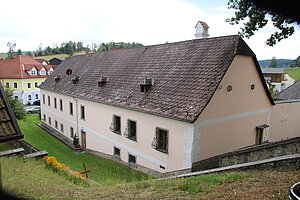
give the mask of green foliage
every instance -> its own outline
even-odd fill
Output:
[[[68,165],[72,169],[78,171],[82,171],[84,162],[87,168],[87,169],[92,171],[89,175],[89,177],[97,182],[102,185],[113,185],[130,182],[134,181],[134,182],[151,178],[147,175],[137,171],[133,170],[126,166],[110,160],[104,159],[86,152],[78,154],[62,143],[44,131],[35,124],[42,122],[39,119],[38,114],[31,114],[27,116],[26,121],[18,121],[19,125],[22,132],[25,136],[25,140],[37,148],[43,150],[47,150],[50,156],[56,157],[58,162]]]
[[[278,67],[278,63],[277,62],[276,57],[272,57],[272,58],[269,65],[270,68],[277,68]]]
[[[9,89],[6,89],[5,92],[11,107],[12,107],[15,117],[19,120],[25,120],[26,116],[26,111],[25,113],[24,105],[18,100],[13,97],[13,90]]]
[[[300,56],[298,56],[289,67],[295,68],[296,67],[300,67]]]
[[[294,79],[295,81],[300,80],[300,69],[299,67],[295,67],[293,68],[286,68],[284,69],[285,73],[287,73],[290,77]]]
[[[295,27],[291,24],[295,23],[299,24],[299,22],[285,17],[278,14],[258,7],[250,1],[246,0],[228,0],[228,8],[237,10],[234,17],[228,18],[225,20],[232,25],[237,24],[242,21],[247,20],[243,25],[244,25],[241,29],[240,35],[244,37],[249,38],[254,34],[254,32],[262,28],[270,21],[266,18],[271,15],[271,21],[273,22],[273,26],[279,30],[271,34],[271,36],[266,40],[266,44],[270,46],[274,46],[278,42],[290,36],[295,32]]]

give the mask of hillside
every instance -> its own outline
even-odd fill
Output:
[[[74,183],[74,180],[60,173],[54,172],[52,168],[46,167],[43,161],[31,159],[24,160],[23,158],[13,157],[8,158],[0,157],[3,177],[3,186],[5,191],[9,191],[21,197],[25,197],[31,199],[231,199],[287,199],[287,191],[290,186],[299,181],[300,177],[300,171],[295,169],[275,170],[254,171],[240,172],[227,172],[187,178],[157,181],[139,182],[122,184],[115,186],[104,186],[96,183],[89,186],[81,182]]]
[[[280,68],[285,68],[289,66],[289,65],[293,63],[294,60],[290,59],[276,59],[278,64]],[[261,68],[262,67],[268,67],[270,63],[271,59],[268,59],[264,60],[260,60],[258,61]]]

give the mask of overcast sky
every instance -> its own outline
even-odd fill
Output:
[[[137,42],[147,45],[175,42],[186,40],[194,39],[195,27],[197,21],[204,21],[208,24],[210,37],[214,37],[228,35],[237,34],[239,30],[239,26],[232,26],[225,22],[226,18],[234,16],[234,11],[227,9],[227,0],[117,0],[53,0],[49,1],[41,0],[10,0],[1,2],[0,23],[0,52],[8,52],[7,42],[17,43],[16,49],[20,49],[23,51],[35,51],[41,43],[43,48],[49,46],[58,45],[66,41],[82,41],[86,45],[93,42],[98,43],[114,41],[115,42]],[[294,35],[288,39],[283,40],[274,47],[269,47],[265,45],[265,41],[274,29],[270,23],[265,29],[258,32],[250,39],[244,39],[255,53],[258,59],[271,59],[274,55],[277,59],[282,58],[294,59],[300,55],[300,26],[296,27],[296,31]]]

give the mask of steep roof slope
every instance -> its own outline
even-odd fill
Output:
[[[52,65],[46,65],[48,66],[43,65],[36,60],[28,56],[20,55],[12,59],[8,59],[0,60],[0,78],[17,78],[15,79],[24,78],[45,78],[49,76],[47,75],[30,75],[25,71],[27,70],[31,70],[33,66],[34,67],[39,68],[45,67],[43,68],[50,69]]]
[[[22,139],[23,137],[23,135],[21,131],[20,130],[11,107],[6,96],[3,88],[0,82],[0,143],[2,142],[11,141],[9,140]]]
[[[236,54],[253,56],[261,76],[262,82],[264,84],[263,78],[254,54],[242,39],[238,36],[233,36],[228,36],[187,41],[112,51],[103,52],[94,54],[74,56],[65,60],[60,66],[40,87],[43,89],[108,104],[112,104],[117,106],[189,122],[195,121],[210,100]],[[140,92],[140,84],[144,82],[145,77],[154,78],[154,83],[150,90],[146,93]],[[101,76],[105,76],[110,78],[104,87],[98,87],[98,81]],[[80,76],[79,81],[75,84],[71,83],[74,76]],[[66,75],[66,71],[69,67],[72,71],[72,75]],[[59,76],[62,78],[56,83],[54,77]]]
[[[300,81],[298,81],[296,82],[292,85],[284,90],[280,92],[274,96],[274,99],[279,100],[293,100],[298,99],[299,101],[300,97]]]

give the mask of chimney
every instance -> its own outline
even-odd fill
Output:
[[[198,21],[195,27],[196,31],[196,33],[194,34],[197,40],[198,39],[207,38],[209,36],[208,31],[209,26],[204,22],[200,21]]]

